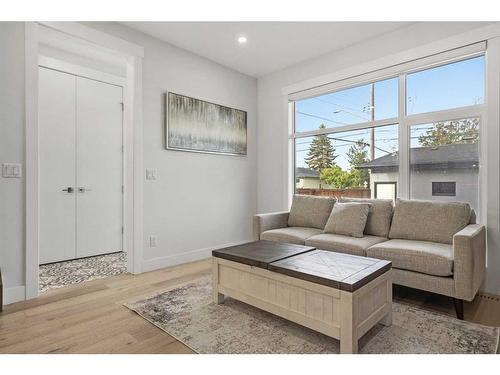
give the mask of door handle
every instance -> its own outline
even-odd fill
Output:
[[[92,191],[92,189],[87,188],[83,187],[79,187],[78,190],[80,193],[85,193],[87,191]]]
[[[61,190],[68,193],[73,193],[74,189],[72,187],[68,187],[66,188]]]

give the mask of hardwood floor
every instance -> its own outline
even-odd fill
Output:
[[[136,276],[127,274],[81,284],[47,292],[35,299],[8,305],[0,315],[0,353],[189,353],[193,353],[190,349],[172,337],[123,306],[125,302],[146,297],[175,287],[199,276],[210,273],[210,259],[142,274]],[[402,287],[395,287],[394,298],[401,301],[418,305],[424,308],[453,315],[454,311],[451,299]],[[465,304],[465,319],[483,324],[500,326],[500,303],[498,299],[478,296],[474,302]]]
[[[451,298],[444,296],[397,285],[393,287],[393,300],[418,306],[425,309],[456,317],[453,301]],[[480,292],[472,302],[464,302],[464,320],[490,326],[500,327],[500,297]]]

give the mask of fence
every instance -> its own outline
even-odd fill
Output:
[[[297,188],[296,191],[297,194],[307,195],[326,196],[333,196],[337,198],[343,197],[360,198],[371,198],[371,189],[367,188],[361,188],[339,189],[323,189],[301,188]]]

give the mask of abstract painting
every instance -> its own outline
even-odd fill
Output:
[[[211,153],[237,155],[247,155],[247,113],[244,111],[177,94],[169,92],[166,97],[166,149]]]

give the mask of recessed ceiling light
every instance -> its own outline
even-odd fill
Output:
[[[244,36],[239,36],[237,40],[239,44],[245,44],[247,42],[247,38]]]

